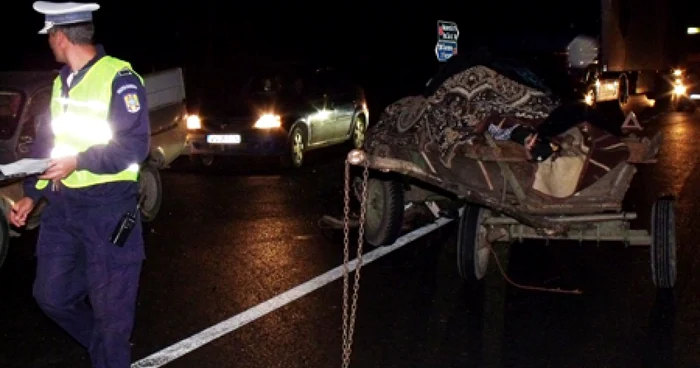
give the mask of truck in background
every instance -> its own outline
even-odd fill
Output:
[[[672,98],[674,90],[674,70],[678,63],[682,51],[679,42],[682,37],[682,27],[674,22],[674,2],[661,0],[642,0],[634,2],[627,0],[601,0],[601,16],[599,42],[601,46],[598,63],[594,64],[587,72],[583,81],[586,85],[585,100],[590,103],[617,101],[623,105],[628,101],[630,96],[643,94],[656,101],[668,102]]]
[[[139,175],[139,185],[142,198],[141,217],[144,222],[149,222],[155,219],[159,211],[162,199],[162,192],[160,170],[166,168],[185,151],[187,134],[186,121],[188,117],[183,73],[181,68],[172,68],[143,76],[147,92],[151,130],[150,153],[146,161],[142,163]],[[30,72],[26,71],[0,72],[0,163],[5,164],[29,157],[39,128],[48,123],[48,111],[50,103],[53,81],[57,75],[57,71]],[[22,178],[0,180],[0,209],[3,214],[0,220],[0,267],[7,254],[10,236],[19,236],[20,233],[11,228],[7,220],[7,215],[13,203],[23,196]],[[39,219],[46,202],[40,200],[28,220],[26,229],[30,230],[39,226]]]

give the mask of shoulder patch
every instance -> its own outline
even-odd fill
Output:
[[[126,76],[133,75],[132,71],[128,69],[122,69],[116,74],[119,76]]]
[[[124,100],[127,111],[131,113],[135,113],[139,111],[141,107],[139,102],[138,95],[135,93],[126,93],[128,94],[124,95]]]
[[[132,90],[136,90],[139,88],[134,84],[130,84],[132,83],[123,85],[117,89],[117,94],[121,95],[123,93],[128,90],[134,89]]]

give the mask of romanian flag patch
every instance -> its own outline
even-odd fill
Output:
[[[131,113],[135,113],[139,111],[140,109],[140,103],[137,94],[133,93],[129,93],[124,96],[124,99],[127,111]]]

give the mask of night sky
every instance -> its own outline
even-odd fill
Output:
[[[238,76],[248,74],[257,66],[276,63],[312,63],[319,66],[342,66],[353,70],[360,81],[377,80],[376,75],[397,79],[417,88],[432,75],[438,66],[434,53],[436,34],[437,9],[430,10],[434,15],[413,9],[390,7],[367,7],[369,3],[356,2],[320,3],[303,6],[293,2],[275,2],[257,1],[244,4],[240,2],[162,2],[125,0],[121,1],[100,2],[101,8],[94,15],[97,31],[97,41],[103,44],[109,54],[130,61],[141,74],[180,65],[186,71],[188,95],[195,94],[204,88],[221,90]],[[6,40],[0,63],[0,69],[47,69],[60,67],[52,58],[45,35],[35,33],[43,26],[43,16],[32,9],[32,0],[13,1],[11,22],[0,22]]]
[[[358,80],[372,88],[381,85],[389,89],[397,89],[397,96],[420,91],[423,84],[439,67],[434,52],[436,40],[436,23],[438,19],[458,21],[460,29],[460,50],[465,50],[476,41],[498,34],[507,38],[522,35],[526,30],[546,32],[555,29],[570,33],[585,31],[585,20],[596,16],[592,1],[564,2],[538,0],[528,1],[438,1],[396,2],[308,2],[273,2],[269,1],[237,2],[217,2],[141,1],[126,0],[99,2],[102,8],[95,13],[98,41],[103,44],[109,54],[132,62],[137,72],[143,73],[178,66],[186,70],[188,95],[216,85],[227,87],[237,76],[249,74],[256,66],[275,63],[309,63],[344,67],[354,72]],[[0,69],[47,69],[60,67],[53,60],[45,36],[35,33],[43,26],[43,16],[33,11],[30,0],[16,0],[4,11],[5,21],[0,23],[4,41]],[[554,9],[544,3],[561,5]],[[551,14],[561,15],[552,20]]]

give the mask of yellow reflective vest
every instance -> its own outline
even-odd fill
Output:
[[[126,69],[132,71],[130,63],[108,56],[104,56],[88,69],[82,79],[70,89],[69,97],[62,97],[62,82],[59,75],[54,81],[50,108],[52,119],[51,123],[55,138],[54,145],[50,157],[55,158],[76,155],[95,145],[107,144],[111,140],[113,132],[109,120],[109,111],[112,95],[112,85],[117,73]],[[68,188],[81,188],[104,183],[120,181],[137,181],[139,167],[138,163],[134,163],[124,170],[113,174],[98,174],[85,170],[76,170],[60,181]],[[48,180],[39,180],[36,185],[37,190],[47,187]],[[143,79],[137,75],[142,83]]]

